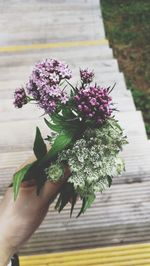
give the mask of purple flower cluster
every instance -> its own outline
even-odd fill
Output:
[[[59,102],[65,104],[67,100],[67,96],[65,92],[61,90],[59,86],[61,82],[65,79],[70,79],[71,77],[71,72],[67,65],[59,61],[52,59],[47,59],[38,63],[34,68],[31,76],[30,77],[29,81],[26,86],[28,93],[30,94],[40,107],[44,109],[46,113],[50,113],[54,111],[55,111],[56,107]]]
[[[24,88],[19,88],[15,90],[14,95],[14,100],[15,98],[14,103],[15,107],[20,108],[27,103],[27,96],[25,91]]]
[[[94,77],[94,72],[87,69],[80,69],[80,76],[83,83],[88,84],[92,82]]]
[[[107,118],[111,116],[113,110],[112,109],[112,99],[109,95],[109,94],[108,90],[104,88],[100,88],[100,87],[96,85],[92,86],[89,85],[85,87],[82,86],[78,91],[74,98],[77,108],[82,116],[89,118],[93,120],[98,124],[102,124]]]

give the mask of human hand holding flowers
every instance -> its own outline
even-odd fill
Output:
[[[97,192],[101,192],[111,185],[113,176],[121,173],[124,168],[124,163],[118,154],[122,147],[127,142],[122,130],[117,121],[113,115],[114,108],[111,96],[110,97],[111,88],[103,88],[96,84],[92,84],[94,73],[86,69],[80,69],[80,85],[74,86],[68,81],[71,77],[71,72],[67,65],[53,59],[46,59],[35,66],[26,86],[26,90],[22,88],[17,90],[16,89],[14,105],[19,108],[29,102],[35,103],[44,110],[44,114],[49,117],[45,119],[46,125],[55,133],[46,139],[53,145],[49,151],[47,151],[45,143],[38,128],[37,127],[36,136],[34,144],[34,151],[36,159],[33,163],[26,166],[14,175],[13,185],[15,198],[17,197],[20,185],[23,180],[30,180],[33,176],[37,176],[35,180],[37,184],[38,193],[48,178],[53,184],[64,177],[64,169],[69,166],[71,174],[67,182],[62,186],[56,206],[60,212],[72,197],[71,215],[78,196],[82,201],[82,205],[78,216],[90,207],[95,198]],[[65,91],[70,88],[70,95]]]
[[[67,168],[65,171],[64,178],[59,182],[53,183],[46,181],[40,191],[39,195],[37,195],[37,187],[34,183],[33,180],[22,183],[20,189],[17,199],[14,202],[13,188],[9,187],[0,203],[0,238],[0,266],[6,266],[13,254],[17,252],[20,248],[30,237],[42,222],[48,210],[49,206],[51,202],[56,196],[64,182],[66,182],[70,174],[69,170]],[[31,163],[34,160],[30,160]]]
[[[43,110],[44,114],[49,118],[44,118],[46,125],[53,131],[53,135],[49,135],[46,140],[52,145],[51,149],[47,149],[45,142],[42,137],[39,129],[37,127],[33,150],[36,158],[31,162],[26,163],[21,169],[14,174],[13,181],[13,189],[9,188],[4,197],[0,205],[0,228],[2,232],[0,236],[0,245],[4,247],[0,250],[1,265],[5,266],[9,258],[32,234],[40,224],[46,215],[50,202],[52,202],[58,193],[56,208],[59,212],[65,207],[68,202],[71,202],[71,209],[70,213],[72,214],[77,199],[80,198],[82,202],[78,216],[83,213],[90,207],[94,200],[97,192],[102,192],[111,185],[113,176],[120,174],[124,169],[124,164],[122,160],[119,156],[119,152],[127,142],[122,130],[117,121],[113,115],[114,108],[110,94],[112,88],[102,88],[96,84],[92,84],[94,73],[86,69],[80,69],[80,85],[74,86],[68,81],[71,77],[71,72],[67,65],[52,59],[46,59],[35,66],[29,80],[26,85],[26,89],[20,88],[16,90],[14,104],[18,109],[30,102],[34,103]],[[70,95],[65,91],[70,88]]]

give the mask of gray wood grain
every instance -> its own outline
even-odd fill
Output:
[[[12,179],[13,174],[20,165],[33,154],[32,149],[36,125],[39,125],[43,135],[47,136],[48,130],[40,117],[41,112],[34,107],[26,107],[21,110],[14,109],[12,105],[12,95],[15,88],[25,84],[35,62],[47,57],[59,59],[65,61],[73,67],[74,84],[79,77],[78,67],[84,65],[96,70],[96,80],[103,86],[111,86],[116,82],[112,95],[121,112],[115,114],[128,136],[129,144],[125,146],[121,154],[125,161],[126,167],[126,171],[119,177],[114,177],[112,187],[101,195],[97,195],[96,203],[80,219],[76,219],[74,214],[72,219],[69,218],[69,204],[61,214],[56,214],[52,205],[44,222],[26,245],[21,249],[21,254],[32,254],[70,250],[137,242],[150,241],[149,229],[150,225],[150,142],[147,138],[142,115],[140,111],[136,111],[131,93],[127,89],[123,74],[119,72],[118,63],[113,57],[112,51],[108,45],[87,46],[32,50],[10,53],[0,53],[0,167],[0,198],[1,198]],[[1,14],[0,19],[0,46],[17,45],[36,43],[45,43],[65,41],[97,40],[101,38],[105,38],[105,33],[101,11],[99,8],[99,0],[36,0],[20,1],[14,0],[6,1],[2,0],[0,3]],[[78,212],[81,202],[79,201],[76,207],[75,214]]]

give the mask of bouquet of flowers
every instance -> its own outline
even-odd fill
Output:
[[[46,124],[50,129],[50,133],[44,141],[38,127],[37,128],[33,149],[36,159],[33,163],[28,164],[20,170],[14,174],[13,181],[14,198],[16,199],[22,181],[32,179],[36,177],[35,181],[37,185],[37,193],[41,193],[39,192],[45,181],[57,182],[63,178],[67,168],[71,174],[62,187],[57,198],[56,208],[60,213],[69,201],[71,204],[71,215],[78,198],[80,198],[82,202],[78,216],[89,208],[95,199],[97,192],[102,192],[112,185],[112,177],[121,174],[124,169],[124,161],[120,158],[119,153],[123,145],[127,143],[126,136],[123,135],[123,131],[112,113],[115,109],[110,94],[111,88],[103,88],[93,82],[94,72],[87,69],[80,69],[80,81],[75,87],[68,81],[71,77],[71,71],[66,64],[54,59],[47,59],[36,64],[28,81],[25,88],[18,88],[15,92],[14,96],[15,98],[14,103],[15,107],[19,108],[28,103],[35,103],[38,107],[43,109],[44,120]],[[47,148],[45,141],[50,142],[51,148]]]

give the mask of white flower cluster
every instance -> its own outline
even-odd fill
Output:
[[[69,177],[69,182],[73,184],[75,190],[79,193],[81,197],[84,197],[97,192],[101,192],[110,186],[111,179],[112,177],[120,174],[124,169],[124,163],[122,159],[117,155],[122,148],[123,144],[127,143],[126,139],[127,138],[123,136],[123,132],[115,119],[109,119],[104,125],[99,128],[93,129],[87,129],[82,139],[77,140],[71,149],[64,150],[59,156],[58,161],[60,163],[64,161],[67,161],[70,167],[72,174],[70,178]]]

